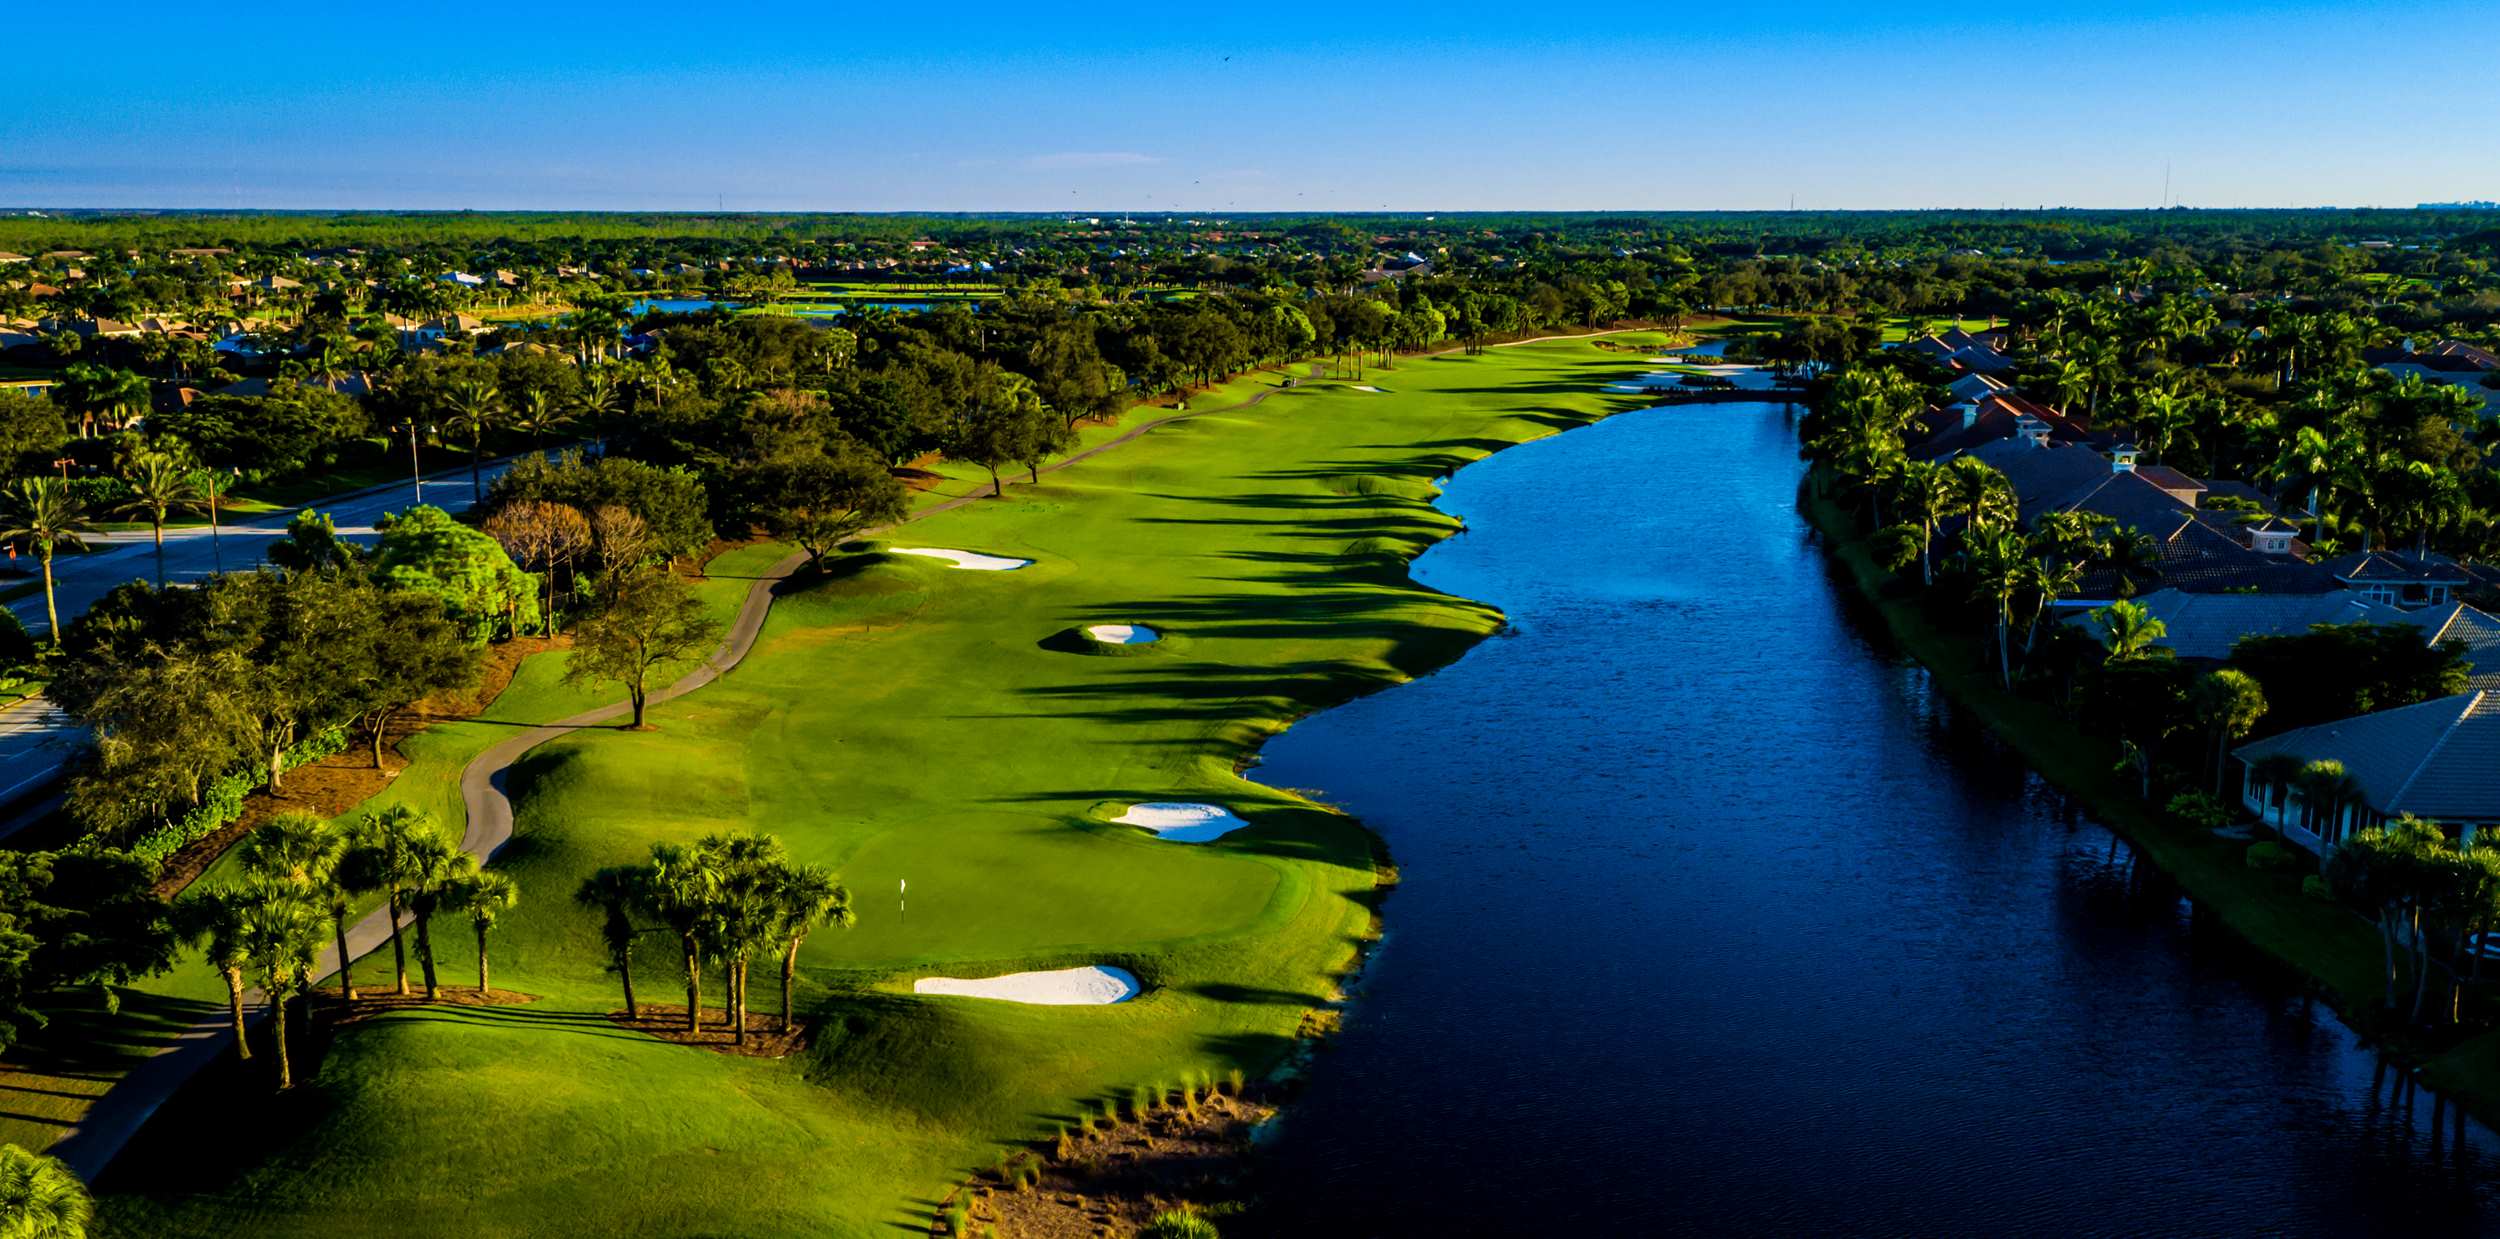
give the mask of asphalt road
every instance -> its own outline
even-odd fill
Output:
[[[0,808],[20,804],[53,782],[85,740],[85,732],[40,696],[0,711]],[[194,583],[217,571],[249,568],[264,561],[268,546],[282,538],[295,510],[228,524],[214,534],[206,527],[167,529],[163,548],[164,576],[169,584]],[[157,551],[150,532],[143,530],[93,536],[91,552],[55,559],[56,596],[63,624],[68,624],[111,589],[128,581],[153,579],[157,570]],[[373,525],[381,516],[406,510],[416,503],[416,486],[406,482],[338,495],[300,505],[330,515],[342,536],[360,544],[371,544],[377,535]],[[424,501],[456,514],[472,507],[475,499],[469,471],[464,467],[427,476],[423,484]],[[44,599],[39,589],[29,596],[11,601],[10,609],[38,641],[45,640],[47,622]],[[518,457],[489,462],[481,470],[482,481],[489,486]],[[17,830],[32,813],[0,820],[0,839]]]

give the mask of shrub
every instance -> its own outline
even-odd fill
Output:
[[[1243,1095],[1245,1087],[1245,1080],[1244,1073],[1238,1068],[1234,1068],[1228,1071],[1226,1079],[1226,1091],[1231,1095],[1237,1098]]]
[[[1132,1090],[1129,1105],[1129,1112],[1132,1119],[1141,1121],[1153,1112],[1155,1105],[1155,1096],[1153,1090],[1141,1084]]]
[[[2230,824],[2236,814],[2210,795],[2200,791],[2189,791],[2173,796],[2167,806],[2170,813],[2192,826],[2210,829]]]
[[[2298,868],[2303,862],[2303,856],[2294,850],[2274,841],[2262,841],[2247,848],[2246,859],[2247,867],[2267,871],[2280,872]]]
[[[959,1237],[968,1236],[970,1229],[970,1216],[968,1206],[958,1203],[947,1211],[944,1218],[947,1234]]]
[[[2302,896],[2321,902],[2330,903],[2336,902],[2332,887],[2322,875],[2313,873],[2305,876],[2302,881]]]
[[[1219,1232],[1213,1223],[1191,1211],[1173,1210],[1158,1214],[1149,1225],[1139,1232],[1140,1239],[1220,1239]]]

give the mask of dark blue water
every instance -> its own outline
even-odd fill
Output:
[[[1442,502],[1473,527],[1418,562],[1424,582],[1503,606],[1517,627],[1435,676],[1303,722],[1267,749],[1263,782],[1323,790],[1386,836],[1404,875],[1343,1035],[1324,1051],[1271,1146],[1264,1230],[1312,1235],[1769,1233],[2032,1234],[2472,1233],[2500,1218],[2500,1143],[2418,1090],[2407,1108],[2349,1029],[2156,882],[2131,880],[2128,850],[1931,692],[1922,672],[1879,646],[1794,511],[1794,432],[1777,406],[1703,405],[1635,414],[1502,454],[1461,474]]]

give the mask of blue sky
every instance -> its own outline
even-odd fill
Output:
[[[0,114],[0,205],[827,210],[1679,209],[1698,208],[2160,205],[2166,162],[2176,200],[2192,205],[2384,205],[2500,196],[2500,90],[2486,3],[2105,3],[1665,6],[744,5],[189,6],[40,4],[8,20],[17,105]]]

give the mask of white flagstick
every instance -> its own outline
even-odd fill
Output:
[[[898,915],[907,915],[907,879],[898,879]]]

